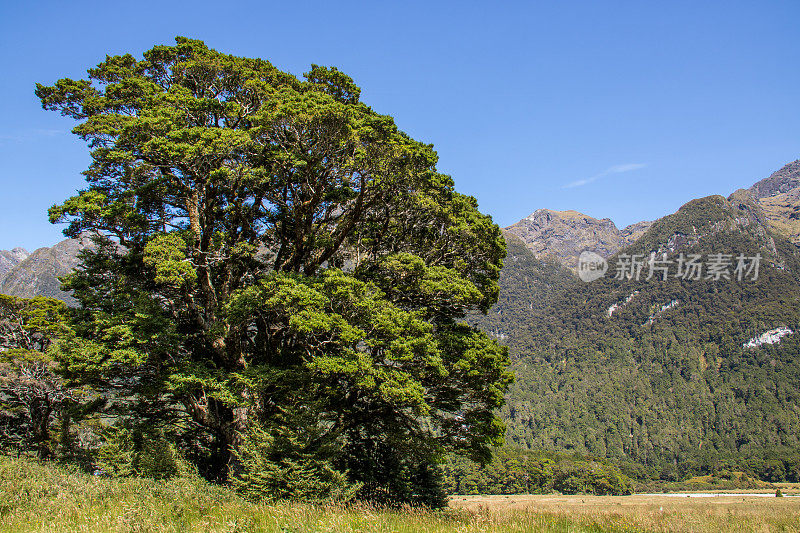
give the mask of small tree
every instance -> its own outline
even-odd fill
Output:
[[[66,325],[66,306],[58,300],[40,297],[29,300],[0,295],[0,392],[0,416],[3,422],[3,435],[6,445],[16,445],[21,452],[24,448],[33,448],[41,459],[51,456],[51,425],[61,408],[71,400],[72,394],[64,385],[56,370],[57,364],[44,353],[56,339],[68,332]]]

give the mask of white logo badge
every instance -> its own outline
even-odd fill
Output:
[[[578,275],[580,279],[587,283],[602,278],[608,269],[608,264],[606,260],[595,252],[588,251],[584,251],[579,255],[578,266]]]

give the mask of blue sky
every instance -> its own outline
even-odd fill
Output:
[[[71,121],[42,109],[32,92],[36,82],[51,83],[62,77],[80,77],[107,54],[140,53],[156,44],[170,43],[177,34],[202,39],[213,48],[238,55],[262,57],[299,76],[313,63],[336,66],[351,75],[362,88],[362,99],[379,112],[393,115],[400,127],[419,140],[433,143],[440,154],[440,170],[454,176],[459,190],[478,197],[481,209],[505,227],[539,208],[573,209],[623,225],[668,214],[690,199],[744,188],[800,155],[800,1],[718,2],[298,2],[1,2],[0,15],[0,249],[19,245],[32,249],[58,241],[61,228],[48,224],[45,210],[83,186],[81,172],[89,162],[87,147],[69,133]]]

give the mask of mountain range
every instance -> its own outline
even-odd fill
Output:
[[[499,302],[487,315],[476,318],[478,324],[509,347],[517,377],[504,410],[509,439],[520,447],[589,453],[650,470],[649,475],[682,478],[706,464],[705,472],[721,464],[750,471],[771,479],[800,479],[800,342],[795,333],[800,327],[800,253],[796,220],[800,187],[800,162],[793,162],[753,186],[726,196],[713,196],[692,200],[671,215],[619,231],[612,223],[572,212],[539,211],[505,230],[509,253],[501,273]],[[588,284],[574,275],[578,256],[582,250],[593,250],[608,260],[608,272]],[[758,257],[758,271],[736,273],[737,259]],[[702,257],[700,276],[686,276],[686,261],[693,256]],[[650,253],[670,267],[648,278]],[[630,267],[635,257],[645,259],[638,277]],[[709,266],[716,260],[726,264],[718,277]],[[772,465],[776,472],[764,473],[765,465]],[[556,236],[570,235],[565,242]]]
[[[537,258],[555,260],[568,267],[576,268],[580,253],[585,250],[592,251],[604,257],[608,257],[636,241],[649,227],[653,222],[643,221],[620,230],[609,218],[597,219],[575,211],[555,211],[547,209],[539,209],[527,217],[504,229],[505,235],[519,238]]]
[[[539,209],[518,222],[505,228],[504,233],[508,236],[519,238],[538,259],[552,259],[571,269],[576,268],[581,251],[593,251],[604,257],[610,257],[639,240],[654,222],[642,221],[620,229],[609,218],[597,219],[573,210],[561,211]],[[771,230],[795,244],[800,245],[800,159],[791,163],[756,183],[749,189],[735,192],[738,196],[749,195],[755,200],[763,212]]]
[[[25,249],[17,247],[11,250],[0,250],[0,294],[29,298],[35,296],[46,296],[63,300],[69,305],[78,305],[71,295],[61,290],[61,284],[58,278],[67,274],[74,270],[79,264],[78,254],[83,249],[91,244],[87,236],[76,239],[66,239],[51,247],[42,247],[29,254]]]

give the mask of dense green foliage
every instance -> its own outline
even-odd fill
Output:
[[[477,465],[465,458],[454,457],[444,465],[445,487],[450,494],[526,494],[558,492],[567,494],[625,495],[633,492],[633,482],[616,467],[606,462],[576,454],[547,453],[524,451],[512,448],[503,448],[496,453],[492,462],[485,466]]]
[[[766,331],[785,325],[795,331],[800,323],[800,265],[796,249],[764,226],[761,211],[746,199],[711,197],[690,202],[675,214],[658,221],[625,254],[646,254],[667,251],[672,258],[680,253],[763,255],[758,280],[669,279],[635,280],[613,280],[615,258],[605,278],[587,284],[557,265],[536,260],[521,242],[509,239],[509,254],[501,278],[499,304],[477,322],[509,346],[517,378],[503,411],[510,441],[525,449],[549,449],[595,455],[615,461],[631,477],[679,480],[701,473],[713,474],[723,470],[742,470],[767,481],[798,480],[800,473],[800,356],[798,335],[785,336],[779,344],[744,349],[743,344]],[[663,306],[675,300],[678,304],[661,312]],[[607,310],[614,304],[620,304],[611,317]]]
[[[349,501],[359,490],[362,484],[350,482],[345,474],[335,469],[331,459],[319,461],[319,450],[305,451],[307,444],[299,442],[305,438],[290,428],[271,434],[257,426],[251,428],[237,454],[243,465],[242,473],[233,480],[233,485],[237,491],[249,499],[257,501],[270,499]],[[327,455],[331,458],[335,457],[336,450],[329,450]]]
[[[498,227],[477,209],[476,199],[456,193],[452,179],[436,171],[436,152],[398,130],[390,116],[380,115],[359,101],[359,88],[337,69],[314,66],[302,81],[264,61],[221,54],[196,41],[178,37],[176,46],[155,46],[140,61],[130,55],[108,57],[82,80],[61,79],[52,86],[36,85],[42,105],[77,120],[74,132],[90,144],[92,162],[85,175],[89,187],[49,210],[52,222],[68,222],[67,235],[92,234],[96,247],[83,251],[82,265],[64,285],[81,304],[72,321],[76,338],[56,345],[52,353],[70,387],[88,387],[101,415],[132,440],[111,447],[140,457],[148,435],[159,435],[209,479],[235,481],[247,495],[299,496],[327,494],[344,479],[366,500],[437,503],[439,475],[434,464],[448,451],[486,462],[505,430],[495,413],[511,380],[506,349],[464,320],[468,314],[485,311],[497,300],[497,280],[506,248]],[[302,476],[297,484],[276,479]]]

